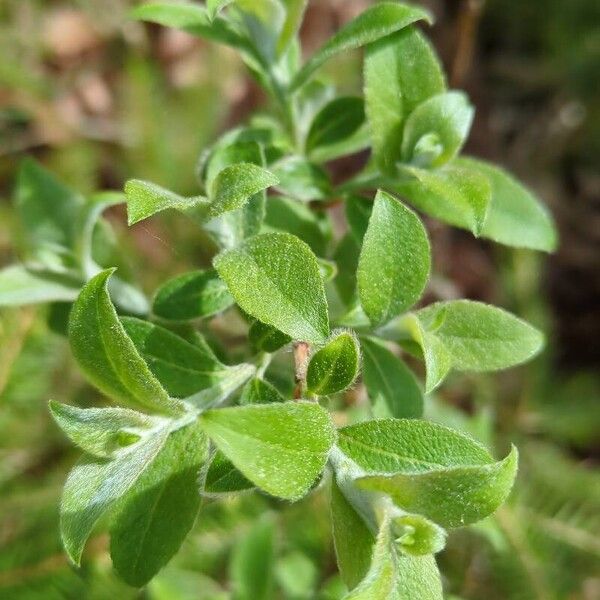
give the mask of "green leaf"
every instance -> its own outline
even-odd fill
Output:
[[[366,232],[373,207],[373,202],[359,196],[352,195],[347,198],[345,204],[345,213],[350,232],[358,244],[362,244],[363,239]]]
[[[408,27],[367,46],[364,65],[364,88],[366,113],[371,129],[374,155],[383,171],[393,172],[396,161],[400,159],[404,123],[407,116],[420,104],[429,98],[445,91],[446,86],[441,66],[435,52],[425,37],[414,27]]]
[[[393,501],[404,510],[421,514],[445,527],[459,527],[476,522],[490,515],[506,500],[514,482],[517,470],[518,456],[515,446],[504,460],[483,465],[472,465],[438,469],[427,472],[407,473],[398,473],[390,475],[371,475],[357,479],[357,485],[363,489],[386,493],[390,495]]]
[[[478,172],[457,166],[455,161],[439,169],[431,170],[405,165],[400,166],[400,174],[409,176],[385,183],[385,187],[405,198],[420,210],[431,216],[449,224],[469,230],[477,237],[481,234],[487,217],[491,199],[491,188],[488,179]]]
[[[537,329],[508,312],[496,307],[482,303],[465,300],[437,302],[415,313],[425,331],[433,334],[449,353],[452,365],[456,369],[466,371],[489,371],[503,369],[531,359],[543,347],[543,336]]]
[[[394,516],[391,523],[394,536],[394,543],[396,547],[401,553],[412,556],[423,556],[437,553],[444,549],[447,535],[444,529],[420,515],[408,514],[398,516]]]
[[[75,564],[79,565],[84,546],[95,525],[127,492],[146,468],[150,465],[166,441],[169,431],[167,426],[162,426],[146,435],[126,452],[120,452],[113,461],[86,456],[72,469],[64,486],[60,511],[60,527],[63,544],[68,555]]]
[[[558,238],[553,220],[547,209],[523,186],[504,170],[483,161],[467,158],[461,158],[456,161],[456,165],[487,177],[491,185],[491,202],[488,215],[482,230],[482,236],[507,245],[522,248],[528,248],[550,252],[556,249]]]
[[[199,424],[195,422],[172,433],[154,460],[128,492],[110,529],[111,540],[110,551],[114,567],[125,582],[136,587],[143,587],[176,553],[194,524],[200,507],[200,497],[197,482],[200,469],[208,456],[208,441]]]
[[[208,16],[211,21],[218,15],[218,13],[222,10],[227,6],[236,0],[206,0],[206,7]]]
[[[123,327],[109,298],[106,282],[114,270],[109,269],[100,273],[89,281],[82,290],[72,308],[69,325],[69,338],[73,354],[82,370],[93,384],[104,393],[116,401],[122,401],[137,409],[166,413],[179,413],[182,409],[180,403],[169,398],[168,394],[151,372]]]
[[[132,225],[157,213],[167,209],[173,209],[184,211],[200,206],[208,206],[208,199],[201,197],[184,197],[174,193],[153,183],[134,179],[126,182],[125,187],[125,192],[127,199],[128,225]]]
[[[218,276],[214,270],[189,272],[176,277],[163,284],[156,292],[153,300],[152,309],[155,315],[163,319],[171,321],[184,321],[212,316],[229,308],[235,302],[227,290],[226,285]]]
[[[28,268],[22,265],[13,265],[0,270],[0,306],[13,306],[53,302],[71,302],[77,297],[82,285],[81,280],[71,274]]]
[[[216,450],[204,477],[202,493],[208,496],[216,496],[232,494],[252,489],[256,486],[245,477],[220,450]]]
[[[437,566],[434,556],[413,556],[401,555],[397,557],[396,569],[397,575],[397,580],[395,592],[395,600],[412,600],[417,597],[420,600],[444,600],[440,573]]]
[[[334,479],[331,481],[331,515],[334,543],[338,567],[343,580],[349,589],[353,589],[365,576],[369,569],[375,539],[363,520],[354,509],[344,496]]]
[[[270,600],[273,596],[273,570],[275,554],[275,529],[271,520],[264,518],[253,525],[248,533],[239,541],[235,544],[232,554],[230,568],[231,581],[233,590],[233,597],[237,600]]]
[[[339,143],[354,134],[361,126],[365,120],[364,103],[363,98],[352,96],[336,98],[324,106],[315,117],[311,125],[306,141],[306,151],[310,153],[317,149]]]
[[[360,254],[357,275],[359,296],[363,309],[374,325],[380,325],[409,308],[420,298],[428,279],[431,261],[429,243],[426,231],[416,214],[394,198],[382,191],[378,190]]]
[[[277,177],[262,167],[249,163],[239,163],[225,168],[217,175],[212,185],[210,196],[211,202],[208,208],[207,217],[212,218],[217,217],[225,213],[242,208],[252,196],[278,183]]]
[[[347,308],[352,309],[356,307],[358,303],[358,296],[356,274],[361,248],[359,244],[351,233],[347,232],[339,241],[333,256],[338,268],[338,274],[334,281],[335,286],[341,301]]]
[[[200,175],[204,175],[205,185],[206,189],[212,189],[217,176],[228,167],[234,166],[240,163],[249,163],[261,167],[265,167],[265,159],[261,144],[254,140],[241,140],[234,138],[230,141],[226,136],[225,140],[218,141],[212,151],[208,153],[205,166],[199,168]]]
[[[308,202],[314,200],[322,200],[328,198],[331,194],[332,190],[328,175],[324,169],[300,156],[290,156],[272,165],[272,169],[279,181],[277,188],[281,192],[301,201]]]
[[[305,402],[286,402],[211,410],[204,413],[201,418],[205,430],[214,443],[249,480],[270,494],[284,499],[295,500],[305,495],[324,468],[329,451],[334,441],[335,433],[328,413],[317,404]]]
[[[327,396],[342,391],[351,385],[358,375],[360,363],[360,352],[357,338],[351,331],[343,331],[339,333],[334,333],[326,345],[311,356],[306,375],[307,390],[310,394]]]
[[[152,428],[157,426],[157,419],[135,411],[119,408],[92,408],[84,409],[59,403],[51,400],[49,404],[51,413],[57,424],[73,443],[89,454],[99,458],[111,458],[120,451],[136,442]]]
[[[275,387],[263,379],[258,377],[253,377],[243,388],[239,403],[242,405],[251,404],[268,404],[274,402],[283,402],[284,399]]]
[[[360,341],[363,352],[363,377],[366,389],[373,407],[373,414],[377,417],[416,418],[423,415],[423,395],[415,376],[409,368],[378,339],[363,336]]]
[[[297,34],[300,28],[308,0],[282,0],[286,10],[286,15],[277,44],[277,48],[278,54],[282,54],[286,49]]]
[[[296,339],[319,343],[329,335],[329,325],[324,287],[316,258],[308,246],[295,236],[283,233],[266,233],[249,239],[235,249],[224,251],[214,259],[214,264],[220,276],[227,284],[232,295],[243,310],[266,324],[273,326]]]
[[[418,166],[431,167],[437,167],[447,162],[456,156],[464,144],[472,124],[474,114],[474,110],[467,97],[463,92],[450,91],[430,98],[415,108],[406,121],[404,129],[402,144],[402,157],[404,161],[413,163]]]
[[[249,340],[253,347],[258,351],[262,351],[270,353],[275,352],[292,341],[291,337],[275,328],[258,321],[254,321],[249,330]]]
[[[226,380],[237,367],[229,367],[221,363],[206,344],[193,344],[164,328],[149,322],[130,317],[123,317],[120,322],[150,370],[172,397],[187,398],[201,391],[217,386]]]
[[[345,25],[316,52],[311,57],[294,79],[290,87],[293,90],[303,85],[320,66],[334,55],[361,47],[400,30],[419,20],[432,21],[429,13],[421,8],[389,2],[381,2],[369,8]]]

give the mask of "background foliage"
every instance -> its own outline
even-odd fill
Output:
[[[441,392],[430,395],[425,411],[433,419],[464,430],[503,451],[511,440],[522,450],[519,480],[510,500],[493,519],[451,537],[441,559],[446,588],[459,598],[599,599],[600,479],[596,470],[600,425],[598,239],[600,100],[595,75],[600,65],[600,8],[590,0],[519,3],[509,0],[426,3],[438,18],[432,35],[454,85],[466,88],[478,110],[468,152],[506,164],[549,203],[561,227],[561,247],[554,257],[497,247],[429,221],[437,270],[433,291],[437,298],[465,297],[493,302],[514,311],[551,334],[548,349],[532,363],[501,375],[454,375]],[[18,160],[31,153],[80,192],[120,187],[130,177],[146,178],[184,194],[193,194],[196,156],[221,131],[242,119],[263,100],[231,52],[172,31],[131,22],[125,16],[130,3],[119,0],[56,2],[7,0],[0,7],[0,266],[12,262],[21,239],[9,199]],[[133,598],[140,595],[117,580],[107,557],[107,541],[102,535],[90,541],[80,573],[69,568],[58,539],[57,510],[61,487],[76,454],[51,421],[45,400],[52,397],[84,406],[98,405],[102,398],[79,375],[60,330],[65,326],[60,304],[49,308],[25,308],[0,311],[0,482],[0,596],[10,598]],[[142,595],[151,599],[258,597],[248,582],[259,581],[283,598],[338,598],[339,588],[330,536],[328,509],[320,493],[292,506],[254,494],[204,506],[203,517],[179,554]],[[170,274],[208,265],[209,247],[183,219],[169,213],[126,230],[124,212],[118,208],[108,213],[129,260],[121,267],[142,276],[145,290],[152,290]],[[338,26],[365,7],[363,1],[313,2],[302,34],[307,47],[312,50]],[[349,52],[325,68],[340,87],[350,93],[359,88],[359,56]],[[356,167],[342,162],[332,168],[337,178]],[[365,394],[359,386],[351,398],[360,406]],[[268,549],[255,565],[256,548]],[[241,342],[232,331],[231,345]]]

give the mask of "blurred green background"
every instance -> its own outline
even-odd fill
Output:
[[[438,283],[446,294],[493,302],[520,314],[548,332],[547,350],[531,364],[498,375],[454,376],[427,405],[430,417],[471,433],[502,452],[510,440],[520,447],[522,459],[519,481],[507,505],[480,526],[453,534],[440,562],[449,595],[466,600],[600,600],[600,142],[600,2],[596,0],[433,0],[424,2],[438,18],[430,33],[446,67],[451,86],[466,88],[478,110],[467,152],[502,163],[546,200],[558,223],[562,240],[557,254],[546,256],[494,246],[430,220]],[[20,231],[10,201],[17,164],[26,155],[34,155],[73,188],[85,193],[100,189],[119,189],[128,177],[146,178],[184,194],[194,194],[197,155],[222,131],[244,119],[265,100],[232,52],[178,32],[127,21],[128,0],[3,0],[0,4],[0,267],[14,261]],[[112,573],[105,535],[90,541],[81,571],[72,570],[62,552],[58,532],[58,505],[64,477],[77,455],[50,420],[47,399],[91,405],[102,400],[80,377],[59,330],[60,307],[0,310],[0,599],[94,599],[211,600],[231,598],[231,588],[257,536],[273,536],[272,570],[279,599],[340,598],[325,498],[319,492],[293,507],[257,494],[206,503],[196,528],[175,560],[141,593],[120,583]],[[181,217],[167,215],[126,229],[123,211],[118,207],[107,214],[128,257],[128,268],[149,292],[170,273],[206,263],[203,243]],[[368,4],[367,0],[312,0],[302,34],[307,53]],[[344,90],[360,90],[360,55],[349,53],[328,66],[329,76]]]

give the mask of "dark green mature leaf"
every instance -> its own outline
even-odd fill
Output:
[[[60,527],[63,544],[68,555],[75,564],[79,565],[84,545],[98,520],[114,507],[116,502],[124,496],[142,473],[152,462],[166,441],[169,431],[167,422],[161,427],[157,428],[125,451],[118,453],[115,459],[111,461],[86,456],[71,470],[63,490],[60,513]]]
[[[323,283],[316,258],[308,246],[297,237],[283,233],[268,233],[256,236],[247,240],[237,248],[223,252],[215,258],[214,265],[222,279],[226,282],[232,295],[243,310],[266,324],[273,326],[296,339],[319,343],[329,335],[327,307]]]
[[[332,190],[328,175],[324,169],[300,156],[290,156],[283,159],[272,166],[272,170],[279,179],[278,189],[283,193],[299,200],[306,202],[314,200],[323,200],[330,196]]]
[[[430,98],[416,107],[406,120],[402,143],[402,157],[404,161],[413,163],[419,166],[430,167],[437,167],[447,162],[459,153],[468,135],[474,116],[474,110],[465,93],[454,91],[450,91]]]
[[[110,529],[111,540],[110,551],[113,564],[122,579],[132,586],[140,587],[146,584],[176,553],[195,522],[200,506],[200,496],[197,483],[200,470],[208,455],[208,441],[199,424],[195,422],[172,433],[154,460],[128,492]]]
[[[89,454],[99,458],[111,458],[120,450],[136,442],[151,429],[161,422],[157,419],[132,410],[119,408],[92,408],[84,409],[59,403],[51,400],[49,404],[51,414],[59,426],[72,442]]]
[[[334,281],[335,286],[341,301],[349,309],[355,308],[358,304],[358,294],[356,273],[358,265],[361,247],[352,234],[348,231],[339,241],[333,256],[338,268],[338,273]]]
[[[69,338],[73,353],[83,372],[96,387],[116,401],[123,401],[135,408],[165,413],[179,413],[182,409],[180,403],[169,398],[168,394],[151,372],[123,327],[109,298],[106,282],[114,270],[109,269],[100,273],[89,281],[82,290],[72,309],[69,324]]]
[[[373,207],[373,201],[354,195],[347,198],[345,204],[345,213],[350,232],[353,236],[358,244],[362,244],[363,239],[366,232]]]
[[[402,138],[405,119],[416,107],[430,97],[445,91],[445,81],[441,66],[432,47],[425,37],[414,27],[408,27],[367,46],[364,66],[365,92],[365,109],[371,129],[374,154],[380,167],[387,172],[393,172],[396,161],[400,159]]]
[[[337,54],[361,47],[400,30],[419,20],[432,21],[428,12],[418,7],[388,2],[381,2],[369,8],[344,26],[313,55],[296,76],[290,86],[292,90],[298,88],[308,80],[315,70],[332,57]]]
[[[273,596],[273,567],[275,555],[275,527],[270,519],[264,518],[254,524],[242,540],[235,544],[231,559],[230,569],[233,597],[237,600],[270,600]]]
[[[22,265],[14,265],[0,270],[0,306],[13,306],[52,302],[69,302],[75,300],[81,288],[82,280],[70,274],[58,273],[53,271],[28,268]]]
[[[268,404],[274,402],[283,402],[284,399],[275,387],[260,377],[253,377],[244,387],[239,402],[241,405],[252,404]]]
[[[125,185],[125,192],[127,199],[128,225],[132,225],[157,213],[167,209],[173,209],[184,211],[200,206],[208,206],[209,202],[206,198],[200,196],[187,198],[179,195],[153,183],[145,181],[133,179],[128,181]]]
[[[163,284],[157,291],[153,300],[152,309],[155,315],[169,321],[184,321],[212,316],[229,308],[235,302],[228,291],[226,284],[220,279],[214,270],[189,272],[176,277]]]
[[[210,195],[211,201],[207,214],[210,219],[223,214],[243,207],[252,196],[278,183],[278,178],[262,167],[249,163],[238,163],[224,168],[216,177],[212,185]]]
[[[305,494],[323,470],[330,449],[335,439],[335,433],[328,413],[317,404],[306,402],[288,402],[209,410],[200,417],[205,430],[214,443],[249,480],[268,493],[285,499],[296,500]]]
[[[357,274],[359,295],[362,307],[374,325],[381,325],[412,306],[420,297],[425,287],[429,274],[431,258],[428,238],[424,227],[416,214],[394,198],[382,191],[378,190],[361,251]]]
[[[252,489],[256,486],[239,472],[227,457],[220,450],[216,450],[204,477],[202,493],[209,496],[227,495],[232,493],[236,493]]]
[[[366,389],[373,407],[373,414],[377,417],[416,418],[422,416],[423,410],[423,395],[416,378],[407,366],[380,341],[375,338],[361,337],[361,344],[363,355],[363,377]]]
[[[348,138],[358,130],[365,120],[364,103],[363,98],[352,96],[336,98],[323,107],[315,117],[311,125],[306,142],[306,149],[309,154],[316,149],[339,143]]]
[[[357,338],[353,332],[349,331],[334,333],[328,343],[311,356],[306,375],[307,390],[310,394],[319,395],[330,395],[342,391],[351,385],[358,375],[360,363],[360,352]]]
[[[456,166],[484,175],[491,183],[491,201],[488,215],[482,230],[482,236],[510,246],[540,250],[550,252],[556,249],[557,243],[557,233],[551,216],[545,207],[523,186],[504,170],[483,161],[467,158],[456,159]]]
[[[375,539],[363,520],[354,509],[344,496],[334,479],[331,481],[331,517],[335,549],[338,565],[342,578],[349,589],[353,589],[365,576],[369,569]]]
[[[387,182],[385,187],[405,198],[420,210],[449,224],[470,230],[476,237],[481,234],[487,217],[491,199],[491,187],[487,178],[476,171],[458,167],[455,160],[439,169],[432,170],[404,165],[400,166],[400,173],[409,177]]]
[[[258,321],[254,321],[249,330],[249,341],[256,350],[271,353],[276,351],[287,344],[292,341],[291,337],[275,328]]]

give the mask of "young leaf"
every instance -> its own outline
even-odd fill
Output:
[[[415,313],[425,331],[431,332],[443,345],[449,353],[453,368],[465,371],[491,371],[506,368],[528,360],[537,354],[543,346],[543,336],[539,331],[524,321],[501,309],[487,304],[465,300],[437,302]]]
[[[241,474],[224,454],[219,449],[214,454],[203,479],[202,493],[209,496],[216,496],[236,493],[255,488],[254,484]]]
[[[182,409],[180,403],[169,398],[168,394],[151,372],[121,324],[108,295],[107,282],[113,270],[109,269],[98,274],[85,285],[73,306],[69,324],[69,338],[73,354],[82,370],[93,384],[104,393],[116,401],[124,401],[134,408],[165,413],[179,413]]]
[[[367,46],[364,65],[364,89],[366,114],[370,125],[373,143],[373,151],[379,165],[386,172],[393,172],[396,161],[400,159],[402,138],[405,119],[416,107],[430,97],[445,91],[445,79],[438,59],[429,42],[416,28],[411,26]]]
[[[332,477],[331,488],[331,517],[335,550],[338,565],[342,578],[349,589],[353,589],[365,576],[369,569],[375,538],[361,518],[347,500]]]
[[[167,439],[169,427],[163,427],[152,431],[151,435],[145,435],[126,452],[118,453],[115,459],[111,461],[85,456],[71,471],[65,484],[61,501],[60,518],[61,537],[66,551],[72,561],[79,566],[84,545],[98,520],[114,507],[115,503],[124,496],[142,473],[154,459]]]
[[[435,554],[444,549],[447,535],[445,531],[438,525],[420,515],[409,514],[392,517],[392,530],[394,534],[394,542],[397,549],[403,554],[413,556],[422,556]]]
[[[405,125],[402,143],[402,157],[404,161],[413,163],[418,166],[431,167],[437,167],[447,162],[459,153],[468,135],[474,116],[474,109],[463,92],[450,91],[430,98],[415,108],[408,118]]]
[[[84,409],[59,403],[51,400],[49,404],[51,413],[57,424],[73,443],[89,454],[99,458],[112,458],[119,451],[136,442],[152,428],[157,426],[160,420],[132,410],[117,408],[92,408]]]
[[[328,343],[311,356],[306,375],[307,390],[310,394],[327,396],[342,391],[351,385],[358,375],[360,363],[360,353],[358,341],[353,333],[348,331],[334,334]]]
[[[319,343],[329,335],[329,325],[324,287],[316,258],[308,246],[295,236],[283,233],[266,233],[249,239],[235,249],[224,251],[214,259],[214,264],[220,276],[227,284],[232,295],[243,310],[266,324],[273,326],[296,339]]]
[[[309,154],[316,149],[333,145],[347,139],[359,129],[365,120],[364,103],[361,97],[348,96],[336,98],[323,107],[313,120],[306,141],[306,150]]]
[[[200,206],[206,206],[210,203],[207,199],[199,196],[190,198],[181,196],[153,183],[145,181],[133,179],[126,182],[124,189],[127,199],[128,224],[132,225],[153,215],[167,209],[176,209],[182,211],[188,210]]]
[[[234,2],[236,0],[206,0],[206,7],[208,16],[211,21],[218,15],[218,13],[222,10],[228,5]]]
[[[284,399],[275,387],[263,379],[258,377],[253,377],[243,388],[239,403],[242,405],[251,404],[268,404],[274,402],[283,402]]]
[[[53,302],[70,302],[75,300],[81,288],[82,283],[80,279],[73,275],[46,270],[39,270],[26,267],[22,265],[14,265],[0,270],[0,306],[13,306]]]
[[[305,494],[323,470],[330,449],[334,441],[335,434],[328,413],[317,404],[305,402],[290,402],[246,406],[207,411],[200,417],[205,430],[213,442],[250,481],[270,494],[285,499],[296,500]]]
[[[360,254],[357,275],[359,296],[363,309],[374,325],[380,325],[409,308],[420,298],[428,278],[431,263],[429,243],[426,231],[417,215],[391,196],[378,190]]]
[[[345,25],[314,54],[295,77],[290,87],[292,91],[303,85],[322,64],[337,54],[361,47],[400,30],[419,20],[431,21],[429,13],[419,7],[387,2],[381,2],[369,8]]]
[[[211,201],[206,215],[210,218],[215,218],[225,213],[239,209],[254,195],[280,182],[276,176],[259,166],[249,163],[239,163],[225,168],[217,175],[212,185],[210,197]]]
[[[265,324],[258,320],[253,322],[249,330],[249,340],[253,347],[258,351],[262,351],[270,353],[275,352],[292,341],[291,337],[275,328]]]
[[[377,417],[416,418],[422,416],[423,410],[423,395],[416,378],[409,368],[380,341],[375,338],[361,337],[361,344],[363,355],[363,377],[366,389],[373,407],[373,414]]]
[[[557,233],[551,216],[545,207],[523,186],[504,170],[483,161],[467,158],[461,158],[456,161],[457,166],[479,173],[488,178],[491,185],[491,202],[488,215],[482,230],[482,235],[500,243],[516,247],[527,248],[549,252],[555,250],[557,243]]]
[[[282,0],[286,10],[286,15],[277,44],[277,49],[279,56],[285,51],[299,30],[308,0]]]
[[[226,285],[218,276],[214,270],[185,273],[166,282],[157,291],[153,300],[152,309],[155,315],[169,321],[183,321],[212,316],[229,308],[235,302],[227,290]]]
[[[200,496],[197,483],[199,472],[208,455],[208,441],[199,424],[195,422],[172,433],[154,460],[128,492],[123,501],[110,530],[111,541],[110,552],[114,567],[125,582],[135,587],[144,586],[176,553],[195,522],[200,506]]]
[[[515,446],[504,460],[483,465],[448,467],[427,472],[407,473],[397,473],[389,475],[371,475],[357,479],[357,485],[363,489],[386,493],[390,495],[393,501],[404,510],[421,514],[444,527],[459,527],[474,523],[490,515],[506,500],[514,482],[517,470],[518,456]]]
[[[326,171],[317,165],[299,156],[290,156],[283,159],[272,166],[272,169],[279,181],[277,188],[283,193],[301,201],[308,202],[314,200],[321,200],[325,199],[331,195],[331,184]]]

